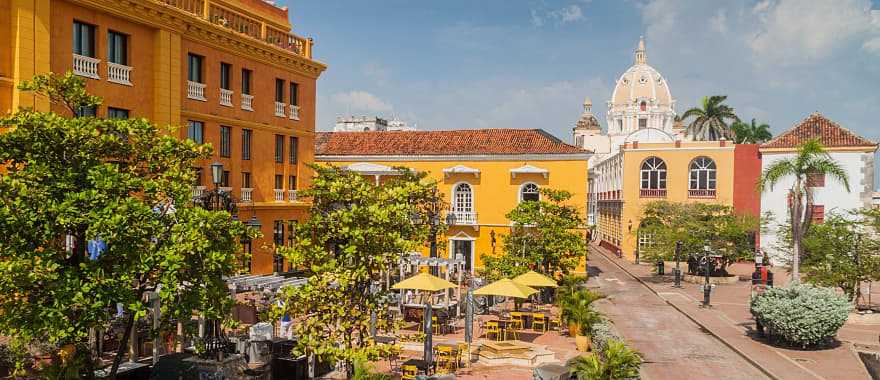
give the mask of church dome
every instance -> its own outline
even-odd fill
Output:
[[[601,128],[598,120],[591,111],[592,105],[591,99],[588,96],[583,103],[584,111],[579,119],[576,124],[574,130],[594,130],[598,131],[602,129]]]
[[[641,38],[635,54],[635,60],[634,65],[621,75],[617,82],[611,98],[611,108],[624,107],[645,102],[645,108],[658,107],[666,108],[671,107],[673,100],[665,78],[655,69],[647,64],[644,38]]]

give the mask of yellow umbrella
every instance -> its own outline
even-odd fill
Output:
[[[502,279],[480,288],[474,291],[473,295],[479,295],[483,296],[488,295],[500,296],[518,298],[526,298],[532,294],[538,292],[538,290],[528,286],[515,282],[510,279]]]
[[[391,287],[394,289],[411,289],[433,292],[458,287],[453,283],[432,275],[428,273],[422,272],[395,284]]]
[[[514,278],[513,281],[518,283],[524,285],[532,287],[546,287],[555,288],[559,286],[556,281],[546,276],[533,271],[528,272]]]

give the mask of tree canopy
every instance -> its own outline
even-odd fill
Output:
[[[724,138],[728,140],[732,140],[734,136],[729,126],[729,122],[740,121],[734,112],[733,108],[723,103],[727,98],[727,96],[717,95],[702,98],[702,103],[701,107],[696,107],[686,110],[680,119],[684,120],[693,118],[686,128],[686,133],[695,140],[700,141],[715,141]]]
[[[582,211],[576,207],[565,203],[573,196],[568,191],[542,188],[540,201],[522,201],[505,216],[512,222],[511,233],[503,238],[504,254],[498,257],[484,256],[485,275],[491,280],[514,276],[533,270],[553,276],[558,273],[567,274],[576,268],[582,258],[586,257],[587,248],[585,234],[579,230],[583,225]]]
[[[99,105],[102,100],[86,93],[83,80],[68,73],[64,76],[42,75],[22,83],[21,88],[47,97],[67,115],[23,109],[0,118],[0,127],[9,128],[0,135],[0,162],[6,163],[0,179],[0,316],[0,334],[12,337],[17,343],[44,341],[59,345],[82,343],[92,328],[105,327],[113,318],[116,303],[122,304],[128,332],[136,319],[146,314],[145,292],[158,292],[162,302],[162,318],[166,324],[173,318],[190,319],[194,310],[216,318],[223,316],[229,301],[221,276],[235,273],[238,264],[236,239],[246,233],[243,225],[224,212],[212,212],[193,206],[191,198],[192,168],[198,160],[209,157],[211,148],[175,138],[144,119],[110,119],[74,116],[76,108]],[[118,353],[117,366],[125,345],[126,333]],[[77,355],[89,355],[89,350],[78,350]]]
[[[772,137],[769,125],[765,123],[757,124],[756,120],[753,118],[749,124],[738,120],[731,124],[731,130],[734,136],[734,142],[737,144],[759,144],[769,141]]]

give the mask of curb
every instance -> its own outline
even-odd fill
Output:
[[[737,348],[715,333],[707,326],[690,315],[679,307],[660,295],[656,290],[626,268],[618,263],[611,257],[600,247],[591,246],[589,250],[594,250],[600,254],[611,263],[619,268],[652,292],[659,298],[672,307],[680,313],[699,326],[719,341],[771,379],[776,380],[783,380],[764,368],[747,354]]]

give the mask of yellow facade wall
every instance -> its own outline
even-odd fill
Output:
[[[315,162],[337,166],[345,166],[351,164],[365,162],[393,167],[402,166],[418,171],[427,172],[430,178],[438,181],[438,187],[447,203],[451,203],[453,188],[462,181],[472,185],[474,210],[477,214],[477,226],[461,225],[451,226],[445,237],[438,237],[439,256],[447,257],[452,248],[452,239],[473,239],[474,269],[477,273],[483,266],[483,257],[489,255],[500,255],[504,253],[503,244],[503,236],[510,234],[510,221],[504,216],[518,204],[520,187],[524,184],[530,182],[542,187],[569,191],[574,196],[567,202],[581,211],[581,216],[585,217],[587,198],[587,161],[582,159],[578,160],[547,160],[543,161],[499,160],[492,161],[480,160],[416,161],[341,161],[325,162],[318,155]],[[514,178],[510,170],[527,164],[546,169],[549,173],[546,178],[540,174],[517,174]],[[480,170],[479,178],[473,174],[453,174],[445,177],[442,169],[462,165]],[[490,236],[495,231],[496,243],[494,253]],[[585,272],[584,262],[575,272]],[[422,253],[426,256],[430,255],[427,244]]]

